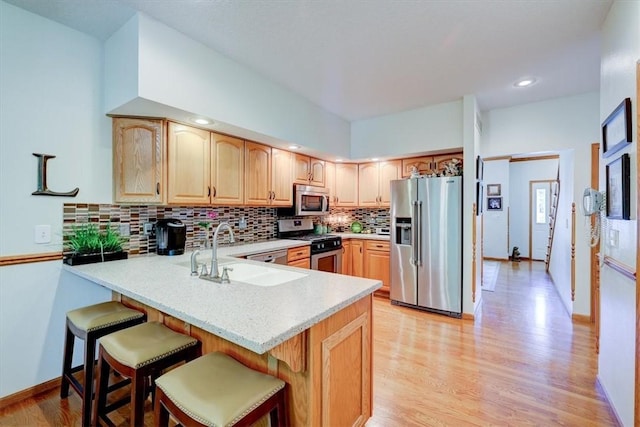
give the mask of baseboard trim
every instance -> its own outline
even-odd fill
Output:
[[[612,401],[606,389],[603,385],[600,379],[600,375],[596,375],[596,381],[597,385],[603,393],[604,394],[608,404],[617,421],[618,421],[618,425],[622,426],[624,425],[621,418],[618,413],[616,409],[612,404]]]
[[[475,315],[471,313],[462,313],[462,319],[465,320],[470,320],[474,321],[475,319]]]
[[[34,386],[12,394],[4,397],[0,398],[0,409],[3,409],[9,406],[22,401],[33,397],[37,395],[42,393],[47,392],[53,389],[60,388],[61,382],[61,377],[59,377]]]
[[[508,257],[504,258],[496,257],[483,257],[483,260],[486,261],[509,261],[509,259]]]

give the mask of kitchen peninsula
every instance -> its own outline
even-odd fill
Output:
[[[261,286],[235,281],[231,272],[231,283],[219,284],[190,276],[190,254],[175,257],[141,256],[125,260],[63,268],[68,272],[111,290],[115,298],[147,312],[148,319],[161,321],[171,328],[198,338],[202,342],[203,352],[224,351],[251,368],[277,376],[287,383],[287,400],[290,424],[297,426],[363,425],[372,414],[372,293],[382,285],[379,281],[269,264],[269,269],[282,270],[283,276],[294,272],[305,276],[273,286]],[[219,264],[239,263],[260,266],[265,264],[232,258],[258,251],[253,244],[219,249]],[[290,240],[257,244],[282,247],[304,244]],[[209,251],[202,251],[200,262],[208,261]]]

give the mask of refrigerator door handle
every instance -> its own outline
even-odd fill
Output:
[[[416,220],[417,226],[416,238],[417,244],[417,250],[416,265],[421,267],[422,263],[422,206],[422,201],[418,201],[418,205],[417,222]]]
[[[418,260],[416,256],[416,247],[418,243],[417,240],[417,223],[416,218],[417,220],[418,206],[418,201],[413,201],[413,209],[411,221],[412,226],[411,227],[412,236],[411,237],[411,256],[410,261],[411,265],[418,266]]]

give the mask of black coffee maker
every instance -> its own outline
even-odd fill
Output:
[[[156,251],[158,255],[180,255],[184,253],[186,237],[186,226],[178,219],[171,219],[160,219],[156,222],[155,229],[157,247]]]

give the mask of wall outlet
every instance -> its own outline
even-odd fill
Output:
[[[247,223],[246,218],[242,217],[243,218],[240,218],[238,225],[239,229],[246,229],[247,227]]]
[[[609,232],[609,246],[613,248],[617,248],[619,244],[619,230],[615,229],[610,229]]]
[[[143,224],[143,234],[146,235],[151,235],[153,232],[153,228],[154,224],[150,222],[147,222]]]
[[[119,224],[119,231],[121,236],[125,237],[130,236],[130,224],[128,223],[123,223]]]
[[[35,243],[42,244],[51,243],[51,225],[36,225],[34,229],[34,239]]]

